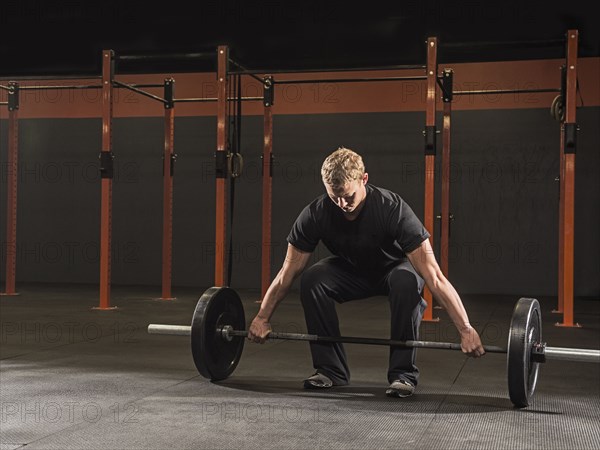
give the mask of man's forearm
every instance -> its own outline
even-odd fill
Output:
[[[280,271],[269,287],[261,303],[260,309],[257,315],[258,318],[268,321],[270,320],[277,306],[285,297],[289,292],[296,276],[286,276]]]
[[[427,284],[434,297],[444,308],[457,328],[459,332],[465,332],[470,330],[471,326],[467,313],[457,292],[450,282],[445,277],[441,276],[435,282]]]

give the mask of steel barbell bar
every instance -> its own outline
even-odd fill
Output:
[[[320,342],[347,343],[373,345],[396,346],[411,348],[420,348],[456,350],[462,350],[461,345],[457,343],[414,340],[402,341],[386,339],[344,336],[337,337],[298,333],[270,332],[266,339],[273,340],[316,341]],[[555,360],[600,363],[600,350],[558,347],[548,347],[544,345],[542,353],[545,360]],[[190,336],[192,327],[183,325],[149,324],[147,333],[152,334]],[[235,330],[228,324],[216,330],[216,334],[227,341],[231,341],[233,337],[248,337],[248,330]],[[508,353],[508,349],[497,346],[484,346],[485,353]],[[535,356],[536,362],[543,362],[541,356]]]
[[[403,341],[386,339],[344,336],[337,337],[331,336],[321,336],[312,334],[294,333],[272,332],[267,336],[267,340],[280,340],[311,341],[341,343],[347,343],[373,345],[396,346],[414,348],[426,348],[456,350],[461,350],[461,345],[456,343],[413,340]],[[161,334],[191,336],[191,326],[150,324],[148,327],[148,334]],[[236,330],[228,324],[216,329],[216,333],[223,339],[230,341],[235,337],[248,337],[248,331],[244,330]],[[496,353],[507,353],[506,349],[495,346],[484,346],[485,352]]]
[[[246,326],[243,307],[240,297],[233,289],[226,287],[211,287],[198,300],[193,316],[191,325],[172,325],[152,324],[148,325],[148,334],[190,336],[194,362],[200,374],[214,382],[227,378],[235,369],[240,359],[248,332],[242,329]],[[495,346],[484,346],[486,353],[507,353],[507,369],[509,397],[516,407],[527,407],[535,390],[540,362],[544,363],[547,359],[554,360],[600,363],[600,350],[556,347],[549,347],[542,341],[541,326],[541,313],[539,302],[532,298],[520,298],[515,307],[512,314],[507,348]],[[461,345],[457,343],[425,341],[402,341],[386,339],[342,336],[321,336],[310,334],[272,332],[267,336],[267,340],[289,340],[345,343],[456,350],[461,350]]]

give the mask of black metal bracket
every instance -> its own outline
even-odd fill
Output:
[[[447,103],[452,102],[453,98],[453,71],[450,69],[444,69],[442,76],[442,84],[443,102]]]
[[[227,152],[223,151],[216,151],[215,156],[215,172],[216,178],[227,178],[228,172],[228,157]]]
[[[448,237],[451,237],[452,223],[455,217],[451,212],[448,217],[449,218]],[[436,216],[436,219],[441,221],[442,217],[442,215],[441,214]],[[440,235],[441,233],[441,227],[440,229]]]
[[[564,123],[564,154],[575,154],[576,152],[577,136],[577,132],[578,128],[576,123]]]
[[[176,153],[172,153],[170,159],[170,175],[173,176],[174,174],[175,163],[177,158],[177,154]]]
[[[174,78],[164,79],[164,97],[165,101],[164,106],[165,109],[169,109],[173,108],[175,104],[174,99],[174,94],[175,82]]]
[[[272,106],[274,103],[274,82],[273,77],[269,76],[270,77],[264,77],[263,82],[263,105],[266,107]]]
[[[424,131],[425,141],[425,155],[436,155],[436,125],[426,126]]]
[[[272,178],[273,176],[273,165],[274,167],[273,160],[274,158],[273,153],[270,153],[268,165],[269,169],[269,177]],[[261,164],[261,176],[263,176],[264,178],[265,173],[264,168],[264,164]],[[264,161],[264,157],[262,154],[260,159]]]
[[[177,158],[177,154],[173,153],[170,155],[170,159],[169,172],[171,177],[175,176],[174,175],[174,170],[175,162]],[[163,162],[162,166],[163,168],[162,169],[163,177],[164,175],[164,154],[162,157]]]
[[[561,69],[561,79],[560,90],[560,94],[564,103],[566,100],[566,95],[567,77],[566,73],[567,73],[566,69],[566,65],[562,65],[560,71]]]
[[[114,175],[114,159],[115,157],[112,151],[102,151],[99,156],[100,162],[100,173],[102,178],[112,179]]]
[[[7,99],[8,103],[8,110],[10,111],[19,110],[19,84],[15,82],[11,82],[7,85],[9,86],[8,97]]]

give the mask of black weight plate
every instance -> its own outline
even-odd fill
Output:
[[[191,342],[193,359],[197,369],[201,375],[213,381],[223,380],[229,376],[235,369],[240,359],[244,344],[244,337],[235,336],[230,341],[222,338],[217,332],[217,328],[230,324],[235,330],[244,330],[246,325],[243,306],[239,296],[233,289],[226,287],[212,287],[207,289],[198,301],[193,315],[191,327]]]
[[[514,309],[509,332],[507,356],[507,370],[509,395],[513,404],[519,408],[528,406],[535,390],[540,363],[532,361],[531,354],[532,346],[537,342],[541,342],[542,338],[541,319],[541,313],[539,302],[532,298],[520,298]]]

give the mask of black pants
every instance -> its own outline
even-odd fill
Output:
[[[301,281],[301,300],[304,310],[308,333],[326,336],[340,336],[339,323],[335,304],[380,295],[388,295],[391,313],[391,340],[417,340],[419,327],[426,304],[420,295],[425,283],[407,260],[380,277],[367,277],[341,258],[329,256],[310,267],[303,273]],[[331,343],[311,342],[310,346],[314,368],[331,378],[335,384],[342,385],[347,384],[351,378],[343,343]],[[405,379],[417,385],[419,372],[415,364],[416,348],[390,347],[388,374],[388,380]]]

